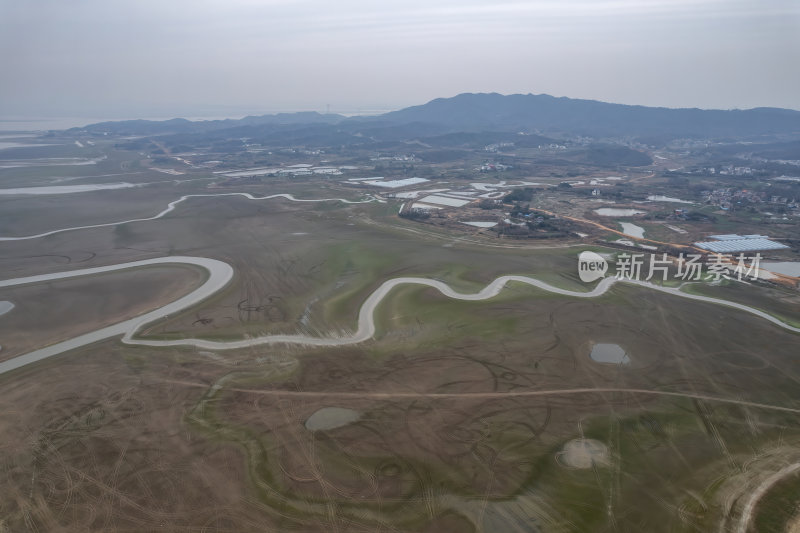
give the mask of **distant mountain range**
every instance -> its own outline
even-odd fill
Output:
[[[557,137],[581,135],[597,138],[628,137],[659,142],[677,138],[700,138],[742,140],[800,136],[800,111],[774,108],[758,108],[746,110],[721,110],[677,109],[626,105],[543,95],[466,93],[450,98],[439,98],[424,104],[370,117],[356,117],[308,112],[244,117],[238,120],[192,121],[181,119],[158,121],[136,120],[93,124],[79,129],[100,132],[137,135],[196,134],[224,133],[231,137],[309,127],[319,135],[324,131],[344,138],[367,135],[374,140],[395,140],[463,132],[531,132]]]
[[[143,135],[152,135],[170,133],[198,133],[237,128],[245,126],[314,124],[335,124],[345,120],[345,116],[334,114],[321,114],[317,112],[297,112],[255,116],[247,116],[241,119],[207,120],[192,121],[181,118],[160,121],[154,120],[136,120],[108,121],[88,125],[84,127],[73,128],[69,131],[85,130],[92,131],[101,131],[113,133]]]
[[[722,110],[676,109],[625,105],[544,95],[504,95],[492,94],[462,94],[452,98],[437,99],[425,104],[385,114],[380,118],[397,123],[421,121],[442,124],[464,131],[479,129],[497,130],[532,129],[548,134],[561,133],[596,136],[643,136],[702,137],[747,137],[751,136],[800,133],[800,111],[772,108],[759,108],[747,110]]]

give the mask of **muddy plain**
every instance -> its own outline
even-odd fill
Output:
[[[351,347],[262,346],[232,351],[125,346],[113,338],[0,376],[0,531],[418,531],[422,532],[515,531],[752,531],[766,520],[786,525],[796,519],[794,509],[780,504],[798,481],[788,476],[750,507],[749,498],[774,473],[800,460],[800,404],[797,335],[746,313],[628,286],[617,286],[598,299],[581,300],[513,284],[491,301],[454,301],[427,287],[397,287],[376,311],[378,331],[374,339]],[[232,264],[236,273],[231,285],[199,306],[146,328],[142,337],[230,339],[275,332],[320,334],[353,331],[360,303],[383,281],[398,276],[428,276],[472,292],[503,274],[525,274],[574,291],[586,289],[577,278],[575,256],[588,246],[563,241],[546,246],[502,246],[418,228],[395,217],[395,204],[294,203],[289,201],[220,197],[193,199],[161,219],[0,243],[0,277],[8,278],[180,254],[216,258]],[[0,291],[0,300],[27,302],[0,318],[0,328],[18,350],[153,307],[203,281],[194,271],[164,267],[71,282],[81,305],[53,305],[59,289],[34,286]],[[167,191],[172,185],[41,198],[0,198],[4,235],[23,235],[67,225],[94,224],[155,214],[184,193],[209,192],[205,182]],[[285,180],[242,189],[253,193],[360,199],[360,193],[328,181],[292,185]],[[591,360],[591,347],[599,342],[623,346],[629,362],[617,366]],[[321,430],[306,424],[317,412],[333,408],[359,413]],[[40,332],[20,326],[38,316],[49,320]],[[49,223],[41,214],[56,202],[58,214]],[[86,208],[99,198],[116,198],[98,210]],[[793,313],[792,299],[781,310]]]

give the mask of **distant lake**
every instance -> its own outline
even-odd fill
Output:
[[[631,216],[639,214],[643,214],[646,212],[634,209],[616,208],[600,208],[593,211],[602,216],[621,216],[619,217]]]
[[[761,262],[759,267],[768,271],[789,276],[800,277],[800,262]]]
[[[63,130],[102,122],[140,119],[161,121],[176,118],[175,116],[157,117],[150,117],[132,116],[127,118],[73,117],[43,117],[37,118],[15,117],[0,117],[0,131],[4,134],[11,132],[44,132],[50,130]],[[183,116],[189,120],[221,120],[227,118],[241,118],[247,113],[239,114],[233,113],[232,116],[225,115],[219,116]]]
[[[693,204],[693,202],[671,197],[660,195],[651,195],[646,198],[651,201],[667,202]]]
[[[639,238],[644,238],[645,229],[640,226],[631,223],[625,222],[619,222],[622,227],[622,231],[627,235]]]
[[[497,225],[497,222],[492,222],[472,221],[465,221],[461,223],[468,225],[476,227],[485,228],[489,228],[493,227]]]
[[[0,141],[0,150],[15,148],[41,147],[51,146],[55,146],[55,144],[38,144],[28,143],[8,142]]]
[[[119,183],[74,185],[56,186],[29,187],[5,189],[0,189],[0,195],[51,195],[87,192],[102,190],[112,190],[136,187],[139,185],[124,182]]]

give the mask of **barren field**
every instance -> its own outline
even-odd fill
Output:
[[[131,348],[110,341],[37,368],[23,369],[4,379],[5,472],[3,514],[11,531],[25,519],[50,529],[78,523],[87,530],[135,528],[139,530],[208,528],[242,530],[364,531],[385,528],[441,532],[445,526],[490,531],[609,531],[636,526],[652,531],[706,529],[729,514],[726,479],[734,485],[741,469],[800,441],[793,347],[796,337],[765,324],[762,331],[775,339],[767,352],[740,324],[746,317],[728,317],[725,336],[712,351],[698,348],[709,343],[720,320],[707,310],[661,294],[643,298],[634,288],[623,288],[603,302],[580,302],[544,297],[532,290],[512,292],[492,302],[458,303],[466,308],[456,315],[448,300],[422,289],[408,289],[385,303],[389,332],[368,345],[344,349],[256,348],[218,355],[202,351]],[[593,439],[608,448],[608,458],[567,468],[559,458],[575,439]],[[359,420],[331,430],[310,431],[303,424],[324,406],[358,410]],[[589,342],[601,340],[619,343],[632,355],[630,366],[602,365],[589,359]],[[598,321],[598,305],[615,311]],[[47,427],[31,426],[31,420],[48,420]],[[736,497],[744,507],[747,491]]]
[[[204,272],[187,267],[173,267],[147,268],[80,279],[68,280],[0,289],[1,298],[14,302],[14,310],[0,318],[0,337],[2,341],[0,361],[125,320],[159,307],[189,292],[203,281]]]
[[[789,524],[797,513],[780,512],[798,484],[787,468],[800,461],[800,365],[797,359],[798,335],[742,311],[619,283],[594,300],[564,296],[514,282],[492,299],[472,302],[450,299],[428,286],[397,286],[375,310],[376,337],[350,347],[259,346],[228,351],[123,345],[114,338],[0,375],[0,532],[7,531],[499,532],[750,531]],[[158,220],[56,234],[38,239],[0,242],[0,277],[4,279],[176,255],[216,258],[232,265],[236,275],[225,289],[191,309],[148,326],[141,338],[230,340],[271,333],[346,334],[354,331],[360,304],[384,281],[405,275],[438,279],[462,291],[476,291],[500,275],[526,274],[569,290],[589,290],[577,277],[576,256],[582,250],[612,251],[572,241],[510,243],[397,219],[398,203],[298,203],[279,198],[195,197]],[[156,308],[203,282],[196,269],[158,267],[3,290],[0,297],[17,305],[0,319],[0,355],[6,357]],[[203,183],[115,191],[82,195],[6,200],[1,236],[154,215],[183,194],[210,192]],[[796,296],[781,289],[705,287],[696,290],[770,310],[790,321],[798,319]],[[305,198],[361,198],[364,192],[326,180],[288,184],[284,181],[235,189],[256,194],[292,193]],[[618,344],[628,356],[627,364],[597,363],[589,355],[597,343]]]

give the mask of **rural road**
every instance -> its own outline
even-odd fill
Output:
[[[575,298],[593,298],[603,295],[616,283],[631,284],[685,298],[729,307],[753,314],[789,331],[800,333],[800,328],[789,325],[762,311],[742,304],[704,296],[685,293],[676,288],[662,287],[641,281],[608,277],[601,280],[590,292],[572,291],[556,287],[531,277],[515,275],[498,277],[477,293],[459,293],[442,281],[416,277],[400,277],[385,281],[365,301],[359,310],[357,331],[350,336],[336,336],[318,337],[295,334],[276,334],[231,341],[216,341],[192,338],[169,340],[154,340],[133,338],[137,331],[147,324],[192,307],[225,287],[233,277],[233,268],[225,262],[208,258],[184,256],[164,257],[99,267],[4,280],[0,281],[0,288],[11,287],[99,274],[155,265],[183,264],[201,267],[209,273],[207,280],[199,287],[190,293],[160,308],[131,319],[27,353],[0,363],[1,374],[73,349],[116,336],[122,336],[122,343],[156,347],[179,346],[191,346],[211,350],[227,350],[266,344],[296,344],[308,346],[339,346],[360,343],[372,338],[375,332],[374,311],[383,299],[396,287],[402,285],[421,285],[433,288],[450,298],[467,301],[486,300],[498,295],[509,282],[524,283],[553,293]]]
[[[761,403],[735,398],[727,398],[702,394],[654,389],[620,388],[597,387],[593,388],[524,390],[471,392],[425,392],[407,391],[377,392],[360,390],[356,392],[339,391],[271,389],[250,389],[238,387],[227,387],[228,391],[284,398],[364,399],[379,400],[416,400],[420,399],[433,400],[474,399],[491,400],[507,398],[523,398],[545,396],[621,393],[625,394],[659,396],[694,399],[703,401],[718,402],[741,406],[800,414],[800,408],[787,407]],[[209,383],[170,379],[164,381],[171,384],[208,389]]]

